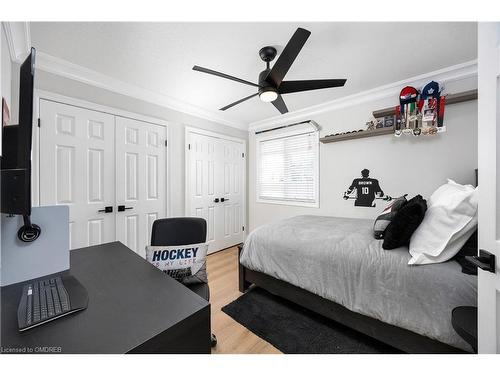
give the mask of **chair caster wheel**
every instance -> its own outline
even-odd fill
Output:
[[[211,346],[212,348],[216,346],[217,344],[217,339],[216,337],[212,332],[211,337]]]

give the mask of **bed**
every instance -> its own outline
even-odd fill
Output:
[[[382,242],[373,238],[372,232],[373,220],[304,215],[290,218],[261,226],[251,233],[240,250],[239,285],[242,293],[252,284],[256,285],[399,349],[409,353],[447,353],[472,352],[471,347],[452,329],[451,314],[453,308],[462,305],[477,306],[477,277],[462,273],[459,264],[454,261],[422,266],[407,266],[410,256],[406,247],[388,251],[381,249]]]

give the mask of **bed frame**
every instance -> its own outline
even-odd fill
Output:
[[[253,284],[275,295],[279,296],[364,334],[407,353],[468,353],[462,350],[413,332],[349,310],[341,305],[298,287],[263,273],[245,268],[239,261],[243,246],[239,244],[238,249],[239,275],[239,291],[243,293]]]

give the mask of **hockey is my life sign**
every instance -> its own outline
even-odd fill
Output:
[[[170,276],[174,278],[182,281],[193,276],[202,279],[206,278],[205,264],[208,247],[207,243],[194,244],[181,246],[146,246],[146,260]],[[202,272],[204,275],[200,275]]]

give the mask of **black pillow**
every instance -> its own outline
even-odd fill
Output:
[[[374,236],[375,239],[383,239],[385,230],[389,224],[393,219],[400,208],[407,204],[406,194],[398,198],[391,204],[387,207],[384,210],[376,219],[373,226]]]
[[[383,249],[388,250],[394,249],[403,246],[408,246],[412,235],[423,220],[427,209],[427,204],[425,198],[424,200],[420,194],[407,201],[409,202],[399,209],[393,219],[387,227],[384,236]]]

